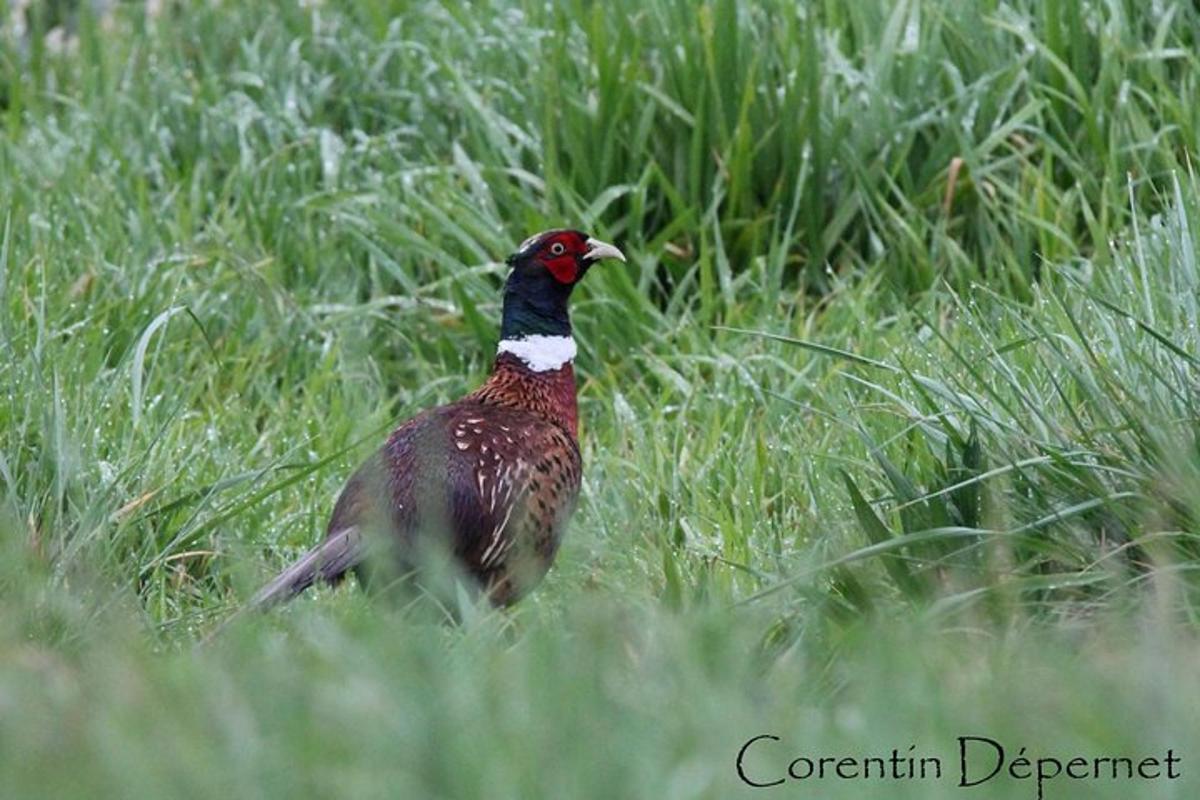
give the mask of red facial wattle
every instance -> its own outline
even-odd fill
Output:
[[[578,276],[578,266],[575,256],[568,252],[561,255],[544,258],[543,262],[546,267],[559,282],[566,284],[574,283]]]
[[[572,284],[578,280],[580,271],[578,257],[586,251],[586,240],[579,235],[571,232],[563,232],[544,243],[541,252],[541,262],[560,283]]]

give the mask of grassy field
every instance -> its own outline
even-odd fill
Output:
[[[1044,798],[1195,798],[1200,792],[1200,176],[1200,10],[1191,2],[1154,1],[572,2],[168,2],[154,15],[129,2],[100,19],[68,2],[0,3],[0,690],[0,783],[5,797],[727,798],[743,796],[880,798],[1039,797],[1038,781],[1003,774],[975,788],[959,788],[957,736],[1002,741],[1010,758],[1180,757],[1181,778],[1049,778]],[[398,419],[475,387],[494,353],[504,257],[531,231],[577,225],[622,246],[631,263],[593,269],[574,302],[585,475],[582,501],[557,565],[536,593],[509,613],[467,607],[462,625],[440,624],[365,598],[353,584],[232,625],[209,645],[199,644],[258,584],[316,540],[343,480]],[[756,790],[737,778],[738,748],[763,733],[745,765],[758,783],[784,778],[794,757],[919,755],[942,759],[942,779],[805,779]]]

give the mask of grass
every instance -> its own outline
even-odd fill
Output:
[[[760,732],[783,738],[753,769],[779,773],[797,754],[872,755],[911,745],[955,763],[955,736],[986,735],[1043,756],[1183,754],[1179,781],[1049,781],[1045,797],[1190,797],[1195,794],[1200,518],[1198,259],[1197,9],[1191,4],[979,2],[489,4],[336,2],[284,5],[171,3],[156,17],[129,3],[101,19],[65,4],[36,4],[0,35],[0,586],[0,777],[15,796],[725,797],[756,793],[736,780],[737,748]],[[314,542],[343,480],[397,419],[470,390],[490,367],[505,254],[529,232],[566,222],[619,241],[631,264],[594,270],[575,298],[585,491],[561,557],[545,583],[510,615],[472,608],[463,626],[434,625],[346,590],[321,591],[264,618],[242,620],[207,648],[196,643],[273,571]],[[1032,782],[997,778],[988,789],[957,789],[956,781],[796,784],[783,791],[850,797],[1038,796]]]

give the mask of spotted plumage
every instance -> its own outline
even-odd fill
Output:
[[[500,343],[492,371],[482,386],[457,402],[425,411],[400,425],[377,452],[353,474],[337,500],[323,541],[255,595],[254,605],[265,606],[293,596],[316,582],[336,582],[352,569],[364,577],[381,570],[397,576],[421,572],[424,557],[432,551],[448,555],[458,571],[470,577],[496,605],[514,603],[540,580],[552,563],[576,503],[583,473],[577,438],[576,387],[572,361],[575,351],[567,307],[570,292],[596,261],[606,258],[625,260],[617,249],[577,231],[555,230],[529,237],[507,261],[513,267],[505,286]]]

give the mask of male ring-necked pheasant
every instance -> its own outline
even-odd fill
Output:
[[[336,502],[324,540],[262,589],[251,603],[261,608],[292,597],[317,582],[337,583],[351,569],[363,575],[369,561],[381,561],[397,575],[420,569],[424,556],[440,552],[481,587],[493,603],[507,605],[518,599],[543,577],[554,558],[579,492],[582,466],[577,439],[576,387],[572,361],[576,353],[568,311],[569,294],[594,263],[605,258],[626,259],[616,247],[574,230],[550,230],[527,239],[507,261],[512,268],[505,284],[499,347],[491,373],[481,387],[460,400],[421,413],[397,427],[383,446],[352,475]]]

